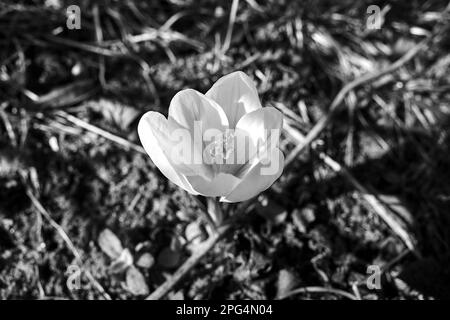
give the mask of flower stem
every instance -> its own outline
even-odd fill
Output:
[[[235,214],[227,221],[217,228],[215,233],[210,235],[209,239],[202,243],[199,249],[194,252],[179,268],[174,274],[170,277],[150,295],[145,299],[152,300],[157,300],[161,299],[176,286],[183,277],[196,266],[203,257],[216,245],[218,241],[231,231],[235,229],[239,219],[242,219],[242,214],[252,208],[251,202],[247,201],[237,208]],[[212,198],[207,200],[212,200],[219,204],[216,199]]]
[[[213,222],[216,228],[222,225],[223,222],[225,218],[224,213],[220,204],[220,203],[217,198],[212,197],[208,197],[207,200],[207,211]]]
[[[164,297],[167,293],[171,291],[176,284],[199,262],[201,258],[207,254],[216,244],[220,239],[226,235],[234,226],[229,224],[217,228],[217,232],[214,234],[207,240],[195,251],[193,255],[186,260],[178,270],[159,287],[151,294],[145,299],[150,300],[158,300]]]

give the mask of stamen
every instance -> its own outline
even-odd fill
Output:
[[[213,141],[205,148],[205,154],[207,163],[212,164],[225,164],[230,157],[233,156],[235,149],[235,136],[233,132],[227,130],[227,132],[221,134],[215,137]]]

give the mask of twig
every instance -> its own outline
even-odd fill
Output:
[[[148,300],[158,300],[164,297],[202,258],[208,251],[212,249],[219,240],[228,232],[232,229],[231,223],[226,225],[218,228],[216,233],[212,234],[209,239],[205,241],[199,249],[183,263],[183,264],[171,277],[146,298]]]
[[[99,9],[97,4],[95,4],[93,8],[94,23],[95,27],[95,32],[97,44],[103,42],[103,32],[101,26],[100,20]],[[103,89],[107,87],[106,83],[105,72],[105,58],[103,55],[99,55],[98,59],[99,63],[99,74],[98,76]]]
[[[344,167],[323,152],[318,155],[324,162],[327,165],[334,171],[343,175],[362,195],[365,201],[369,204],[372,209],[404,243],[406,247],[418,256],[419,256],[415,246],[415,242],[408,233],[390,213],[390,211],[380,202],[376,196],[369,192],[369,190],[364,186]],[[297,130],[289,125],[285,121],[284,126],[285,130],[294,141],[301,144],[303,135]]]
[[[430,36],[420,42],[409,50],[406,54],[383,70],[376,72],[366,74],[346,84],[338,93],[332,102],[326,115],[319,119],[318,121],[305,137],[304,141],[294,148],[286,159],[285,166],[287,166],[315,139],[316,139],[325,128],[335,114],[336,112],[348,93],[360,86],[374,81],[385,75],[395,71],[411,60],[414,56],[427,47],[429,42],[443,30],[439,30],[439,32],[432,33]]]
[[[233,0],[231,7],[230,13],[230,17],[226,35],[222,48],[222,53],[225,53],[229,48],[231,43],[231,39],[234,25],[235,23],[237,11],[239,3],[239,0]]]
[[[81,255],[78,251],[69,237],[62,227],[54,220],[53,220],[48,212],[34,195],[30,188],[24,182],[26,189],[26,193],[29,198],[35,207],[38,211],[49,223],[58,233],[66,244],[70,251],[71,251],[80,267],[84,269],[84,273],[93,286],[100,292],[105,299],[111,300],[111,298],[101,285],[93,276],[87,269],[83,268],[83,263]]]
[[[369,190],[365,187],[344,167],[324,153],[320,153],[319,156],[324,162],[327,165],[331,168],[336,172],[340,173],[360,192],[365,200],[371,207],[375,212],[391,229],[404,243],[406,247],[418,256],[420,256],[415,247],[414,241],[409,234],[392,215],[386,207],[386,206],[381,203],[376,196],[369,192]]]
[[[302,293],[329,293],[338,295],[347,298],[351,300],[361,300],[358,297],[352,294],[345,291],[339,289],[320,287],[310,286],[312,287],[304,287],[296,289],[291,291],[279,298],[279,300],[282,300],[297,294]]]
[[[186,261],[171,277],[146,298],[148,300],[158,300],[164,297],[202,258],[210,250],[214,247],[217,242],[236,226],[237,222],[245,217],[242,213],[247,213],[253,209],[254,205],[250,199],[240,204],[235,213],[227,223],[217,228],[215,233],[212,234],[208,240],[202,244],[201,248],[197,249],[198,251],[190,257]]]
[[[149,91],[153,94],[155,100],[155,104],[160,105],[160,99],[154,83],[149,74],[150,72],[150,67],[148,63],[143,59],[137,55],[130,51],[128,47],[122,46],[121,49],[123,51],[116,51],[105,48],[98,46],[93,45],[75,41],[68,39],[62,38],[55,36],[46,36],[47,40],[59,44],[75,48],[102,56],[106,57],[129,58],[134,61],[140,66],[142,75],[147,86]],[[35,39],[31,38],[30,41],[36,43]]]
[[[0,106],[0,118],[3,120],[5,128],[10,140],[11,140],[11,144],[14,146],[18,146],[18,143],[17,138],[14,132],[11,122],[10,122],[8,117],[4,110],[5,106],[6,108],[7,103],[2,103]]]
[[[145,150],[140,146],[129,141],[123,138],[113,134],[105,130],[91,124],[78,118],[63,111],[59,111],[55,113],[61,117],[84,129],[94,133],[101,136],[126,148],[127,149],[131,149],[143,154],[146,154]]]
[[[126,57],[126,54],[123,52],[112,50],[98,46],[90,44],[79,42],[73,40],[51,35],[47,35],[45,38],[51,42],[62,45],[74,48],[107,57]],[[34,42],[35,42],[33,38],[29,39]]]

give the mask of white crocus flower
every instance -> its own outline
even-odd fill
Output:
[[[225,76],[218,80],[206,94],[190,89],[180,91],[173,98],[169,107],[168,118],[157,112],[150,111],[143,115],[138,126],[138,133],[144,148],[154,163],[168,179],[191,194],[212,197],[219,197],[222,202],[240,202],[251,198],[270,187],[283,171],[284,156],[278,147],[283,115],[273,107],[262,108],[255,85],[247,75],[239,71]]]

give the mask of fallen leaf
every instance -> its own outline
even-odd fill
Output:
[[[62,107],[75,104],[85,100],[93,94],[94,94],[97,89],[92,80],[80,80],[64,86],[56,87],[46,94],[39,97],[38,101],[34,101],[35,104],[45,107],[55,108]]]
[[[102,251],[112,259],[114,260],[119,258],[123,251],[123,248],[121,242],[117,236],[110,230],[108,229],[104,229],[100,234],[98,238],[98,243]]]
[[[149,293],[149,289],[146,283],[145,278],[139,270],[133,266],[132,266],[127,270],[126,277],[126,287],[129,292],[136,296],[148,295]]]
[[[120,273],[124,272],[127,268],[133,265],[133,258],[129,250],[125,248],[117,259],[113,261],[110,267],[110,272],[113,273]]]
[[[277,284],[277,298],[281,298],[283,297],[291,291],[297,284],[297,279],[293,273],[286,269],[281,269],[278,275]]]
[[[122,103],[105,99],[99,99],[101,100],[88,104],[93,110],[102,114],[104,119],[115,125],[119,128],[124,130],[128,129],[131,124],[139,115],[139,111],[131,106],[123,104]]]

